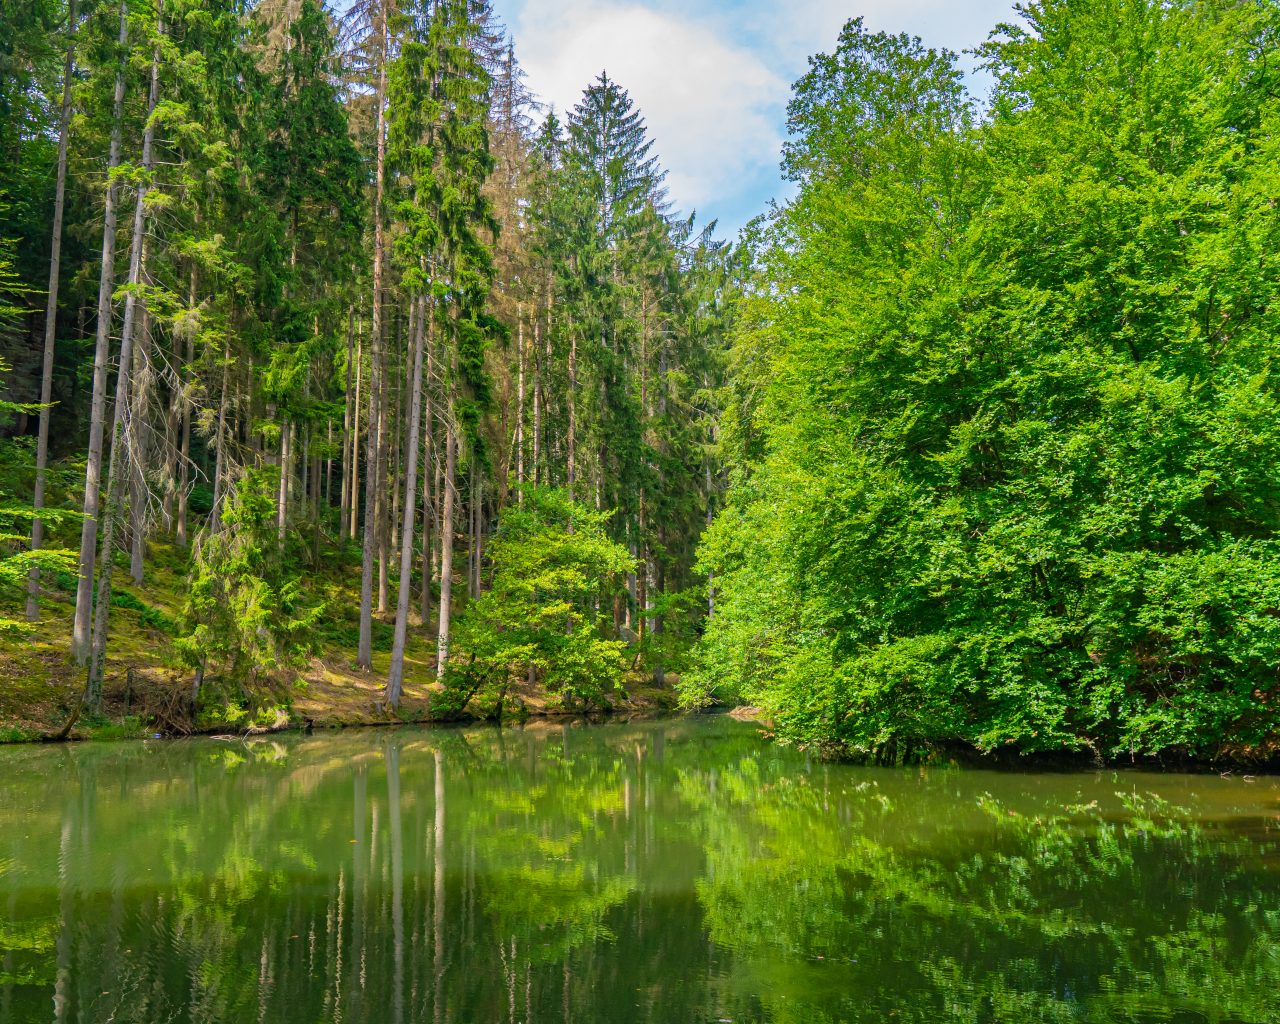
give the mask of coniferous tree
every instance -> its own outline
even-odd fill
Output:
[[[6,225],[56,221],[59,142],[66,148],[63,269],[56,269],[48,227],[16,263],[19,276],[49,290],[43,340],[16,341],[55,369],[28,392],[53,397],[34,433],[35,502],[74,502],[84,509],[72,652],[90,667],[85,702],[100,707],[113,666],[112,607],[149,591],[152,554],[171,540],[198,582],[210,579],[209,552],[259,557],[265,481],[273,481],[274,566],[287,575],[297,563],[338,579],[347,570],[347,539],[362,534],[357,665],[372,666],[376,616],[395,604],[387,704],[398,703],[415,627],[408,610],[417,587],[420,628],[435,641],[437,677],[448,673],[455,613],[487,592],[497,570],[487,544],[529,484],[565,485],[601,514],[616,506],[609,530],[635,557],[657,549],[644,541],[658,438],[659,376],[687,370],[680,317],[692,314],[679,225],[668,216],[650,140],[623,89],[603,78],[589,89],[565,133],[553,116],[537,131],[514,48],[485,2],[363,0],[341,20],[318,0],[169,0],[154,5],[112,0],[75,19],[75,74],[68,73],[71,5],[48,2],[21,16],[4,9],[23,56],[0,67],[8,129],[2,185],[14,198],[1,217]],[[187,621],[194,646],[218,654],[192,658],[195,703],[232,674],[242,630],[220,647],[209,604]],[[621,640],[637,640],[648,571],[631,574],[626,598],[602,593],[593,609]],[[59,459],[85,452],[84,489],[64,485]],[[119,586],[115,562],[127,550],[131,586]],[[243,499],[252,490],[254,530],[244,530]],[[57,401],[79,377],[87,399]],[[93,338],[91,359],[62,336]],[[53,509],[41,520],[62,535],[64,518]],[[672,463],[663,479],[692,480]]]
[[[360,630],[357,665],[367,671],[372,669],[374,563],[380,539],[385,449],[382,438],[384,428],[385,366],[383,351],[383,283],[385,252],[384,196],[386,181],[386,102],[389,66],[393,58],[392,20],[394,12],[391,0],[367,0],[353,8],[353,15],[360,19],[364,32],[365,67],[373,82],[374,163],[373,167],[371,319],[370,324],[370,367],[364,495],[364,521],[360,605]]]
[[[163,0],[156,8],[153,31],[150,79],[140,159],[136,169],[135,199],[119,361],[117,370],[105,498],[99,542],[97,589],[95,599],[92,644],[85,703],[95,712],[100,706],[112,590],[115,530],[122,511],[126,473],[140,470],[129,461],[140,459],[140,422],[129,413],[139,411],[140,406],[131,407],[130,386],[141,384],[136,378],[133,355],[139,329],[140,310],[147,239],[148,200],[154,167],[155,115],[160,96],[160,69],[166,28]]]
[[[52,225],[40,391],[40,405],[33,506],[37,515],[32,524],[31,549],[33,553],[39,550],[43,541],[44,525],[38,514],[44,508],[54,365],[58,317],[58,297],[61,280],[61,255],[73,80],[75,64],[75,43],[80,14],[77,0],[71,0],[67,11],[65,55],[62,79],[62,92],[57,129],[58,147],[55,193]],[[40,569],[33,566],[28,582],[27,618],[34,621],[38,615]]]
[[[94,581],[97,563],[100,498],[106,410],[107,373],[114,313],[115,257],[119,191],[118,169],[121,159],[125,92],[129,37],[129,0],[120,0],[118,8],[113,4],[107,9],[117,16],[107,22],[118,21],[118,36],[111,61],[113,88],[110,104],[110,139],[108,155],[96,317],[97,325],[92,376],[89,431],[79,561],[78,583],[73,626],[72,655],[78,665],[87,665],[90,660]]]

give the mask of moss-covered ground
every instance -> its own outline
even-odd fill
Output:
[[[436,691],[434,631],[413,618],[406,655],[404,695],[397,711],[386,709],[382,697],[389,667],[394,613],[375,617],[373,672],[354,667],[358,637],[359,580],[358,551],[333,559],[307,572],[308,588],[325,602],[325,613],[315,635],[315,652],[306,665],[254,681],[251,700],[238,688],[207,687],[198,717],[190,712],[191,671],[179,658],[173,641],[181,633],[186,595],[186,554],[170,542],[151,543],[142,586],[133,586],[123,554],[115,569],[102,715],[91,720],[79,712],[86,671],[74,664],[70,654],[75,578],[66,574],[43,579],[40,620],[24,635],[0,635],[0,744],[56,737],[71,723],[69,738],[120,738],[160,733],[268,731],[288,727],[336,727],[430,720],[432,694]],[[629,688],[628,705],[647,708],[671,706],[671,689],[654,689],[637,683]],[[525,713],[536,715],[555,712],[536,692],[516,696]],[[4,598],[0,614],[21,618],[20,594]]]

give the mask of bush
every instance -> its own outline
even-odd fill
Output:
[[[488,551],[493,565],[492,587],[464,610],[456,624],[452,659],[444,680],[446,689],[435,707],[457,713],[475,698],[489,711],[500,714],[511,681],[531,677],[551,699],[565,706],[593,706],[605,703],[610,692],[619,689],[625,669],[624,642],[606,638],[606,619],[601,610],[607,608],[634,562],[625,549],[607,537],[605,527],[610,516],[571,501],[563,491],[528,487],[523,502],[505,509]]]

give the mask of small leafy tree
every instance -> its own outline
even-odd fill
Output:
[[[488,551],[493,563],[493,586],[468,607],[456,625],[457,656],[445,678],[446,691],[438,705],[446,711],[461,711],[474,697],[499,714],[511,681],[520,678],[534,680],[555,702],[586,707],[603,704],[608,693],[619,688],[625,668],[624,642],[608,638],[603,612],[634,563],[627,550],[607,537],[606,528],[611,513],[594,511],[570,499],[562,490],[527,488],[522,503],[506,508]]]
[[[324,609],[323,603],[309,603],[276,540],[275,471],[249,471],[237,484],[222,515],[220,528],[201,537],[193,550],[186,615],[190,631],[178,641],[179,652],[196,673],[192,696],[195,703],[206,674],[239,685],[247,698],[249,685],[265,673],[302,665],[313,650],[312,632]]]

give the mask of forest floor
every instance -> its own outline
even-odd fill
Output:
[[[385,708],[381,695],[389,667],[394,618],[375,616],[373,672],[363,672],[354,667],[359,625],[358,566],[312,575],[308,581],[313,593],[325,600],[325,613],[316,633],[317,652],[304,668],[255,682],[256,709],[250,713],[236,693],[202,701],[202,711],[194,720],[190,712],[191,669],[183,665],[173,645],[185,602],[184,556],[170,544],[151,544],[143,587],[132,586],[126,563],[119,563],[115,575],[101,718],[90,721],[78,716],[85,672],[73,663],[69,647],[74,605],[74,577],[46,580],[40,620],[28,636],[0,636],[0,743],[49,739],[66,731],[67,738],[127,738],[156,734],[263,732],[305,727],[328,728],[431,721],[431,699],[436,692],[434,632],[413,618],[406,651],[404,693],[398,712]],[[629,679],[619,710],[660,710],[674,707],[675,692]],[[515,692],[511,695],[529,716],[565,714],[538,692]],[[16,619],[22,612],[17,605],[4,611]]]

